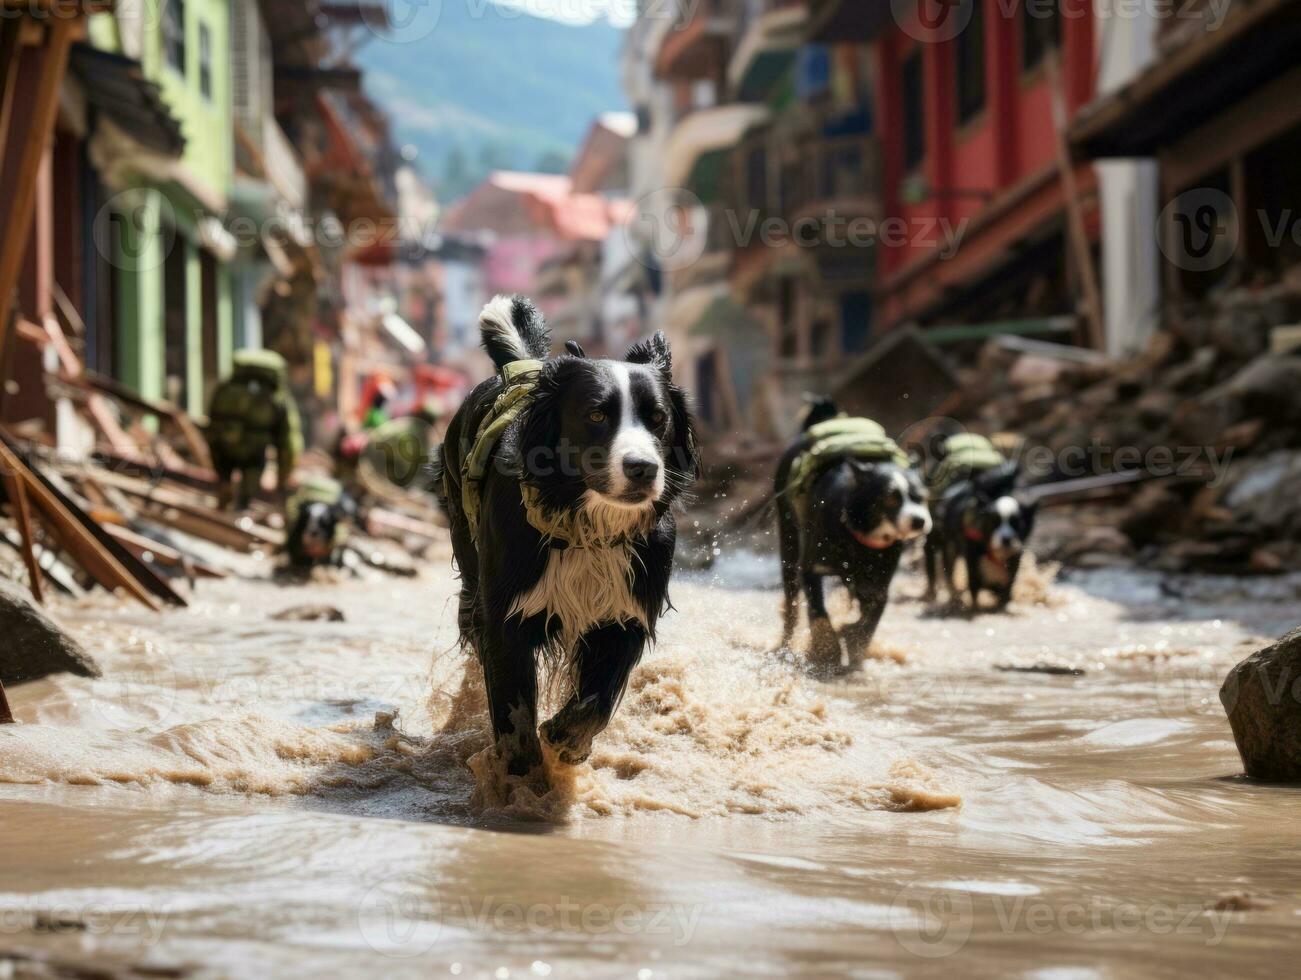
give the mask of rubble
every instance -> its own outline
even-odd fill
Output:
[[[1220,692],[1220,699],[1225,709],[1248,776],[1276,782],[1301,782],[1301,628],[1238,664],[1228,675]]]
[[[1162,570],[1273,574],[1301,568],[1301,354],[1274,352],[1278,327],[1301,322],[1301,285],[1286,281],[1273,286],[1230,290],[1178,315],[1133,359],[1110,362],[1076,356],[1079,349],[1064,346],[1055,361],[1049,345],[988,342],[971,368],[963,372],[963,401],[952,414],[983,433],[1015,432],[1024,437],[1021,456],[1029,483],[1045,484],[1131,469],[1145,469],[1160,479],[1098,495],[1122,501],[1107,528],[1091,527],[1054,559],[1077,564],[1107,565],[1124,555]]]

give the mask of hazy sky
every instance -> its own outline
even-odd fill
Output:
[[[628,26],[636,17],[636,0],[493,0],[500,5],[520,8],[536,15],[564,22],[587,23],[597,19],[607,19],[619,26]]]

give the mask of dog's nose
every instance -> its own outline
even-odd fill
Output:
[[[921,516],[913,516],[912,521],[912,526],[914,530],[920,531],[924,529],[926,525],[926,519]]]
[[[628,479],[634,483],[643,485],[651,483],[657,477],[659,470],[659,464],[651,459],[640,457],[625,457],[622,464],[624,473]]]

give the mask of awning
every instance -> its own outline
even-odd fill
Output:
[[[666,326],[670,332],[693,330],[703,315],[716,300],[729,297],[730,290],[725,281],[711,284],[694,287],[679,292],[672,298],[666,318]]]
[[[731,89],[741,102],[764,101],[786,74],[793,69],[800,46],[804,43],[803,32],[808,19],[808,9],[800,5],[773,10],[758,18],[744,34],[729,64],[728,78]]]
[[[82,81],[88,106],[103,113],[115,122],[120,129],[144,147],[169,156],[180,156],[187,144],[180,123],[163,99],[157,86],[145,78],[141,64],[136,60],[78,43],[71,53],[71,69]]]
[[[670,134],[664,152],[666,185],[678,187],[685,186],[698,161],[706,154],[734,148],[752,128],[763,125],[770,117],[770,111],[764,106],[732,104],[713,108],[698,110],[684,118]]]
[[[1260,87],[1297,66],[1297,52],[1301,47],[1301,2],[1297,0],[1257,0],[1253,3],[1231,5],[1223,24],[1175,48],[1115,94],[1097,100],[1083,110],[1070,131],[1071,142],[1083,157],[1094,158],[1149,156],[1231,108]]]

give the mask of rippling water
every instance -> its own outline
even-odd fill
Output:
[[[1246,783],[1215,694],[1224,673],[1260,639],[1295,625],[1297,582],[1249,585],[1194,579],[1169,599],[1154,578],[1111,572],[1057,585],[1034,573],[1010,616],[940,617],[914,600],[919,582],[901,579],[872,663],[853,680],[819,684],[770,651],[779,627],[771,558],[727,549],[711,572],[680,575],[661,643],[638,670],[616,720],[586,767],[553,769],[550,790],[506,781],[487,751],[479,680],[455,647],[451,576],[399,582],[206,583],[191,609],[150,616],[105,600],[58,611],[106,667],[103,681],[55,678],[10,692],[22,726],[0,730],[0,954],[19,955],[35,973],[78,963],[121,970],[280,974],[698,976],[734,972],[885,975],[959,969],[963,975],[1177,975],[1214,966],[1250,973],[1277,962],[1301,923],[1301,792]],[[304,601],[338,606],[346,623],[285,623],[271,615]],[[1083,670],[1077,677],[997,670],[1039,664]]]

